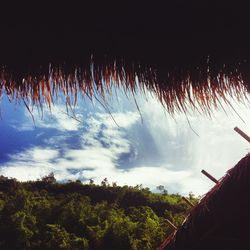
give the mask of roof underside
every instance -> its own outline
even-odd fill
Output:
[[[132,4],[119,2],[111,4],[106,2],[100,3],[93,1],[81,5],[64,3],[39,6],[39,4],[26,6],[22,4],[8,8],[2,8],[0,24],[1,32],[1,53],[0,62],[18,67],[29,64],[54,63],[58,62],[71,64],[80,63],[88,59],[91,54],[101,58],[105,56],[117,59],[126,58],[131,61],[138,61],[149,64],[177,66],[186,66],[198,63],[209,55],[215,59],[216,63],[230,63],[239,57],[249,57],[249,38],[247,33],[249,22],[248,8],[240,4],[236,5],[226,1],[217,1],[213,3],[209,1],[197,1],[193,0],[185,1],[178,0],[155,4],[137,1]]]

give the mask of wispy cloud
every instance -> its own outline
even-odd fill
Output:
[[[143,125],[135,106],[126,111],[123,105],[127,107],[127,101],[119,100],[122,111],[115,110],[111,116],[103,110],[85,114],[83,119],[83,110],[76,110],[76,115],[80,122],[61,111],[65,108],[61,106],[55,106],[52,114],[44,112],[43,120],[36,116],[36,126],[42,129],[45,146],[36,145],[36,138],[29,147],[9,156],[9,160],[0,166],[0,174],[17,178],[21,180],[37,179],[53,171],[57,180],[78,179],[85,181],[92,177],[99,184],[106,176],[110,182],[116,182],[121,185],[133,185],[142,184],[153,189],[159,185],[163,185],[171,192],[187,193],[192,191],[199,195],[205,193],[213,184],[200,174],[201,169],[206,169],[218,179],[243,156],[247,153],[248,144],[233,131],[233,127],[237,125],[247,132],[247,125],[242,123],[235,113],[227,115],[221,111],[215,112],[213,119],[202,117],[198,114],[190,114],[188,118],[191,125],[191,129],[184,114],[176,115],[174,119],[164,112],[162,107],[155,98],[149,96],[148,101],[141,99],[139,104],[143,119]],[[19,130],[30,128],[35,129],[29,114],[25,113],[28,117],[29,123],[20,123]],[[250,119],[246,107],[240,106],[239,111],[249,125]],[[46,135],[50,128],[55,129],[55,133]],[[21,121],[28,121],[26,117]],[[199,136],[194,133],[193,128]]]
[[[54,172],[57,179],[60,180],[72,178],[74,179],[83,177],[84,169],[91,169],[94,171],[94,175],[106,176],[109,172],[115,171],[120,154],[129,152],[130,148],[130,142],[125,137],[127,129],[138,120],[138,115],[131,112],[125,113],[114,113],[113,117],[119,125],[119,127],[117,126],[108,114],[96,114],[95,118],[91,116],[86,122],[87,126],[84,132],[79,131],[79,136],[81,139],[82,145],[77,149],[62,147],[58,149],[58,144],[62,142],[65,138],[63,135],[53,137],[47,140],[48,144],[47,148],[32,147],[16,154],[9,156],[10,161],[1,166],[0,172],[3,174],[21,179],[21,180],[41,178],[42,175],[47,174],[52,171]],[[83,171],[76,172],[76,176],[73,176],[71,171],[67,171],[70,169],[78,169]],[[53,123],[55,127],[60,126],[60,123]],[[29,173],[24,174],[26,168]],[[56,146],[52,149],[52,143]],[[29,171],[32,165],[33,171]]]

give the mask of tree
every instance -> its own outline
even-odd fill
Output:
[[[169,192],[165,189],[164,185],[160,185],[156,187],[161,193],[167,195],[168,193]]]
[[[53,184],[51,183],[56,183],[56,178],[55,180],[54,173],[52,172],[50,173],[46,176],[45,175],[42,179],[43,182]]]
[[[112,249],[141,250],[155,249],[170,232],[168,224],[166,222],[167,217],[177,225],[181,224],[187,210],[187,206],[183,206],[183,202],[180,195],[164,195],[151,193],[150,190],[139,185],[135,187],[129,186],[120,187],[115,185],[109,186],[106,177],[102,186],[98,185],[81,184],[77,182],[65,183],[55,183],[52,175],[44,181],[24,182],[22,183],[12,179],[4,178],[0,179],[0,249],[30,250],[41,249],[47,250],[66,249],[70,250],[85,249],[101,250]]]
[[[110,184],[108,184],[108,179],[105,177],[101,183],[101,186],[106,187]]]
[[[57,224],[48,224],[47,227],[45,246],[48,249],[59,250],[85,250],[89,249],[87,240],[83,238],[77,237],[73,234],[69,234],[64,228]]]

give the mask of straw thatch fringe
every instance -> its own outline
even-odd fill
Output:
[[[249,235],[250,215],[250,198],[249,194],[250,182],[250,154],[249,154],[238,162],[236,166],[228,171],[224,177],[220,179],[219,183],[212,188],[201,200],[199,204],[194,208],[192,210],[180,229],[169,239],[158,249],[175,250],[222,249],[249,249],[250,243]]]
[[[77,67],[71,68],[63,67],[49,66],[47,70],[29,73],[12,73],[7,69],[3,68],[0,73],[0,96],[4,93],[8,96],[10,100],[18,100],[22,99],[29,104],[35,105],[41,108],[45,105],[51,107],[59,93],[63,93],[65,97],[65,101],[66,105],[76,105],[78,93],[91,99],[95,97],[101,98],[105,101],[108,96],[112,94],[112,87],[119,88],[126,92],[132,92],[133,96],[139,90],[143,92],[148,91],[156,95],[159,101],[171,115],[180,112],[187,112],[191,108],[207,115],[211,115],[214,108],[230,105],[229,97],[239,101],[247,99],[248,86],[243,80],[242,75],[237,67],[227,67],[224,65],[220,70],[207,62],[203,67],[198,67],[183,71],[175,69],[167,72],[138,64],[131,64],[127,65],[123,62],[106,63],[105,65],[96,65],[92,59],[88,67]]]

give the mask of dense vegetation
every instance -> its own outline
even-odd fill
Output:
[[[0,249],[49,249],[53,250],[60,249],[70,250],[85,249],[127,249],[156,249],[162,241],[172,230],[166,222],[167,217],[177,225],[181,224],[189,207],[178,194],[168,195],[165,189],[161,186],[158,187],[162,192],[158,194],[150,192],[148,188],[140,186],[131,187],[127,186],[121,187],[114,184],[110,185],[105,178],[101,185],[95,185],[92,180],[88,185],[83,185],[80,181],[70,182],[64,184],[56,182],[52,174],[40,180],[20,183],[16,180],[0,176]]]

